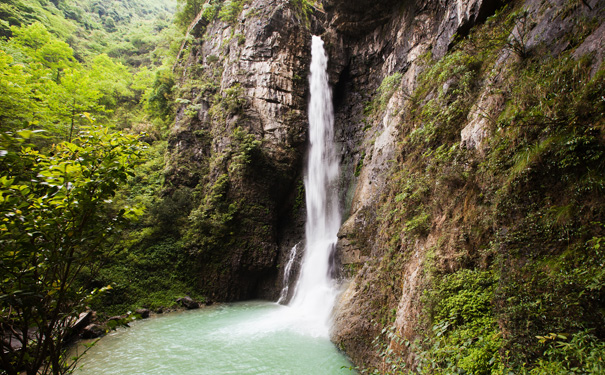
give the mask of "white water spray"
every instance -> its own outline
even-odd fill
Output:
[[[331,275],[331,257],[337,241],[337,235],[341,222],[338,204],[337,186],[339,174],[338,160],[334,148],[333,112],[331,92],[328,82],[327,66],[328,60],[320,37],[312,36],[312,54],[310,78],[309,133],[310,144],[305,182],[307,215],[306,230],[306,249],[302,262],[299,280],[290,306],[307,319],[314,321],[326,335],[329,331],[331,314],[337,293],[336,287]]]

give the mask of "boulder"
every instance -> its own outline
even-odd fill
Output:
[[[116,321],[118,322],[126,320],[128,317],[128,315],[126,313],[125,315],[113,316],[108,318],[108,321]]]
[[[83,339],[91,339],[96,338],[102,336],[105,332],[105,331],[102,326],[93,323],[88,325],[81,330],[80,337]]]
[[[136,314],[140,316],[141,319],[145,319],[149,318],[150,314],[150,310],[145,308],[141,309],[137,309],[135,312]]]
[[[177,299],[176,302],[180,304],[187,309],[195,309],[199,308],[199,303],[195,301],[190,297],[189,296],[185,296]]]
[[[92,311],[87,311],[80,314],[75,322],[72,326],[72,331],[77,332],[81,330],[88,325],[89,325],[92,319],[93,313]]]

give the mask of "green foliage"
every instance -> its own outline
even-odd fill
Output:
[[[381,371],[373,373],[406,374],[416,373],[421,374],[504,374],[504,365],[499,354],[502,347],[502,337],[492,309],[496,279],[488,272],[464,269],[454,273],[440,276],[435,274],[430,287],[426,290],[422,300],[424,307],[424,318],[430,322],[432,329],[423,338],[413,342],[404,339],[395,332],[392,326],[387,326],[373,342],[378,348],[383,364]],[[416,356],[416,362],[412,367],[398,355],[397,347],[413,351]]]
[[[0,228],[0,243],[2,247],[0,266],[4,275],[0,288],[0,323],[21,346],[3,348],[4,354],[0,358],[3,367],[8,374],[17,374],[24,370],[30,373],[65,373],[72,365],[64,361],[62,344],[69,333],[70,322],[84,309],[88,296],[74,282],[84,267],[92,267],[103,249],[116,234],[118,229],[141,214],[139,208],[111,205],[111,200],[119,186],[125,182],[142,156],[143,147],[135,137],[96,127],[83,128],[74,141],[56,144],[48,154],[36,150],[27,144],[34,132],[27,130],[4,134],[1,141],[1,171],[0,210],[2,217]]]
[[[359,176],[363,167],[364,160],[366,155],[365,152],[366,151],[363,151],[357,164],[355,170],[354,174],[357,178]]]
[[[111,285],[112,289],[92,301],[90,306],[103,317],[118,315],[143,307],[155,310],[159,309],[174,308],[176,299],[186,294],[198,300],[204,300],[194,287],[194,269],[191,265],[192,260],[181,239],[187,223],[187,217],[193,206],[191,189],[181,187],[170,194],[162,193],[165,188],[164,181],[165,156],[167,141],[156,141],[147,150],[148,161],[137,167],[135,176],[129,180],[116,195],[113,201],[122,204],[144,206],[148,208],[148,214],[122,232],[120,239],[115,244],[111,251],[106,253],[97,272],[82,275],[79,282],[86,289],[93,289],[103,285]]]
[[[166,122],[172,115],[173,88],[175,84],[172,73],[167,67],[156,71],[155,79],[147,100],[149,110],[153,114]]]
[[[229,166],[229,172],[234,173],[245,169],[249,167],[255,154],[259,153],[262,142],[253,135],[246,132],[241,128],[239,127],[233,130],[233,139],[235,146],[234,152],[231,158],[231,162]]]
[[[243,6],[246,0],[226,0],[223,4],[218,14],[219,20],[232,24],[234,24],[241,13],[243,9]]]
[[[379,96],[378,100],[382,111],[385,108],[392,96],[401,84],[402,75],[399,71],[393,74],[384,78],[377,90]]]
[[[125,241],[117,246],[109,261],[105,263],[101,269],[93,275],[83,275],[81,282],[89,288],[99,285],[111,285],[111,289],[90,303],[90,307],[105,317],[122,314],[126,311],[144,307],[154,310],[176,308],[176,299],[186,294],[198,300],[204,300],[191,286],[193,275],[187,272],[188,262],[188,256],[180,242],[172,237],[167,236],[151,227],[141,229],[129,232]]]
[[[212,105],[208,112],[212,119],[217,122],[225,122],[228,117],[242,114],[244,108],[247,102],[243,94],[243,89],[239,83],[237,83],[232,86],[222,91],[218,91],[211,97]],[[212,81],[208,87],[208,91],[215,88]]]
[[[590,62],[589,58],[576,60],[564,55],[561,59],[548,59],[539,63],[535,61],[522,70],[520,78],[511,89],[509,105],[497,121],[500,127],[515,126],[531,135],[538,131],[548,134],[563,127],[570,129],[576,129],[592,116],[597,116],[594,120],[602,118],[605,104],[594,95],[603,88],[603,74],[602,70],[594,77],[589,76],[588,66]],[[592,102],[595,106],[586,105]]]
[[[35,23],[23,28],[13,28],[14,37],[0,45],[0,74],[3,78],[0,88],[1,100],[0,128],[5,131],[29,127],[48,130],[53,137],[60,139],[69,139],[79,126],[89,124],[93,119],[102,124],[113,124],[125,120],[111,113],[122,113],[126,107],[133,113],[140,112],[142,105],[146,105],[149,114],[166,122],[171,114],[170,95],[172,80],[169,70],[159,70],[156,74],[156,82],[151,82],[152,72],[148,69],[143,69],[134,77],[129,68],[113,60],[105,54],[98,55],[85,64],[81,64],[74,59],[71,48],[50,34],[41,23]],[[121,125],[126,128],[130,124]]]
[[[543,335],[544,331],[565,332],[577,332],[588,327],[596,327],[605,318],[600,307],[600,296],[605,288],[605,274],[599,261],[602,257],[602,250],[597,246],[601,237],[597,236],[583,244],[570,247],[564,254],[547,256],[526,265],[510,276],[503,279],[503,288],[498,294],[500,299],[506,298],[506,303],[498,312],[511,331],[511,342],[507,344],[514,350],[523,349],[524,356],[519,355],[519,363],[530,356],[540,356],[541,349],[535,346],[535,337]],[[529,243],[529,238],[523,240]],[[532,351],[527,349],[533,347]]]
[[[231,187],[230,180],[228,174],[223,174],[218,177],[216,181],[205,186],[204,189],[207,193],[199,207],[193,210],[188,219],[190,223],[189,230],[185,239],[192,246],[194,246],[198,255],[202,255],[208,262],[211,262],[221,248],[232,243],[233,238],[232,236],[235,230],[234,224],[234,220],[240,209],[238,202],[232,202],[227,198]]]
[[[511,334],[506,343],[512,354],[509,361],[515,366],[544,360],[541,348],[535,345],[535,336],[542,336],[546,332],[577,332],[600,327],[604,318],[599,300],[604,284],[599,268],[600,250],[592,246],[601,236],[601,228],[592,221],[601,221],[604,209],[598,197],[602,194],[603,180],[597,176],[602,173],[605,148],[598,125],[603,121],[603,102],[590,93],[603,87],[603,71],[590,78],[585,59],[574,60],[563,56],[556,59],[539,60],[527,57],[521,74],[522,80],[511,89],[511,99],[498,122],[504,136],[494,143],[496,151],[483,167],[497,169],[504,168],[509,173],[498,193],[498,222],[509,227],[509,232],[500,240],[513,258],[501,266],[517,270],[502,280],[502,288],[499,298],[503,302],[499,313]],[[511,147],[510,139],[515,139],[516,147]],[[517,218],[513,224],[510,218]]]
[[[533,375],[593,374],[599,374],[605,372],[605,359],[602,357],[605,352],[605,342],[599,339],[588,330],[583,330],[571,336],[551,333],[545,336],[537,336],[540,342],[546,346],[544,353],[544,359],[539,359],[536,367],[527,373]]]
[[[133,78],[127,67],[120,63],[115,62],[104,53],[93,58],[90,65],[90,78],[103,94],[103,96],[100,101],[106,108],[115,108],[118,102],[123,102],[131,99],[134,95],[130,87],[132,84]]]
[[[292,6],[297,13],[299,17],[308,28],[309,25],[309,16],[312,12],[315,5],[316,7],[316,0],[289,0],[290,5]]]
[[[490,273],[473,270],[461,270],[455,273],[436,278],[432,283],[433,287],[428,290],[425,295],[425,303],[429,308],[429,319],[433,320],[432,335],[429,346],[423,351],[419,353],[420,358],[419,369],[421,373],[456,373],[483,374],[502,373],[503,367],[498,351],[502,348],[501,334],[492,309],[492,302],[494,294],[496,280]]]
[[[2,36],[9,37],[13,35],[10,26],[24,27],[36,22],[42,22],[44,26],[63,39],[67,39],[70,34],[74,32],[75,26],[67,20],[65,18],[61,11],[54,6],[48,6],[47,1],[33,0],[26,1],[24,0],[5,0],[0,6],[0,17],[5,23],[1,30]]]
[[[209,64],[213,64],[219,61],[219,57],[215,55],[208,55],[206,58],[206,63]]]
[[[204,9],[204,6],[207,0],[177,0],[177,12],[175,16],[175,22],[184,32],[190,24],[201,11],[204,10],[204,13],[209,16],[211,11],[207,14],[206,13],[206,8]]]
[[[205,21],[209,22],[212,21],[218,16],[220,8],[220,2],[217,0],[209,2],[208,2],[204,4],[202,17]]]
[[[224,109],[229,114],[235,114],[239,112],[243,108],[246,103],[246,100],[244,96],[243,89],[239,83],[237,83],[230,87],[225,90],[222,100],[222,105]]]
[[[101,53],[107,53],[110,57],[123,59],[128,65],[139,66],[142,60],[148,64],[152,63],[146,55],[156,49],[156,45],[163,44],[163,40],[170,35],[170,17],[174,10],[170,1],[152,0],[110,0],[106,1],[92,0],[73,0],[66,2],[51,3],[45,0],[6,0],[0,7],[0,17],[7,25],[3,31],[0,25],[0,33],[9,37],[13,35],[8,26],[24,27],[36,22],[41,22],[47,29],[61,40],[69,43],[78,59],[83,60]],[[141,48],[148,48],[143,52]],[[158,46],[157,50],[164,49]]]
[[[369,119],[365,121],[370,122],[364,127],[364,131],[372,127],[371,121],[372,117],[376,117],[378,113],[385,110],[389,101],[393,95],[399,88],[401,84],[402,76],[401,72],[397,72],[385,77],[376,91],[376,96],[370,101],[365,104],[364,113]]]
[[[89,122],[83,117],[85,113],[101,114],[104,109],[98,102],[101,96],[100,92],[92,83],[87,75],[78,66],[58,68],[60,61],[56,60],[50,63],[45,59],[37,62],[37,51],[54,42],[52,40],[48,43],[41,45],[39,49],[29,51],[27,46],[24,53],[29,57],[28,51],[32,56],[32,61],[24,67],[18,67],[12,66],[13,59],[2,52],[4,64],[0,67],[3,71],[3,75],[8,81],[3,93],[4,99],[2,104],[6,109],[0,127],[4,130],[11,130],[32,125],[49,130],[58,136],[67,137],[74,125],[84,122]],[[24,85],[17,90],[13,89],[13,82],[20,82]],[[20,41],[20,34],[14,40],[17,46]]]
[[[58,75],[59,71],[72,65],[74,61],[73,51],[68,44],[52,36],[41,23],[37,22],[24,28],[12,27],[11,30],[14,36],[11,40],[17,48],[20,48],[23,52],[33,62],[41,63],[44,67],[51,69],[54,73]],[[55,79],[59,81],[59,76]]]
[[[10,14],[6,16],[4,3],[0,5],[0,18],[10,20],[9,38],[0,42],[0,129],[5,137],[2,145],[13,144],[14,148],[0,152],[3,176],[8,162],[16,163],[14,155],[20,155],[23,176],[37,200],[29,203],[28,209],[41,211],[43,205],[48,208],[33,225],[53,222],[55,227],[52,233],[49,225],[30,238],[32,250],[50,240],[62,242],[51,251],[74,252],[74,257],[53,256],[52,262],[44,262],[41,254],[11,265],[13,274],[25,261],[40,262],[39,266],[21,271],[24,277],[6,285],[3,277],[3,329],[18,323],[17,335],[25,325],[16,318],[21,318],[40,335],[36,340],[49,338],[47,350],[35,343],[22,350],[23,357],[6,355],[6,369],[42,364],[47,367],[39,372],[62,371],[67,363],[52,362],[54,356],[64,354],[61,344],[67,334],[68,323],[81,310],[84,303],[99,310],[100,316],[115,315],[146,305],[150,307],[171,306],[175,298],[186,293],[201,299],[190,287],[193,283],[187,265],[187,253],[175,238],[179,235],[178,224],[184,213],[173,210],[188,209],[190,194],[172,201],[161,198],[166,142],[161,141],[163,129],[172,119],[172,73],[170,69],[180,38],[170,19],[171,8],[158,0],[134,0],[114,1],[78,0],[59,2],[8,0]],[[150,145],[148,153],[151,159],[136,168],[136,176],[132,174],[133,164],[142,156],[128,149],[125,142],[134,136],[111,136],[108,128],[111,124],[134,133],[147,132],[142,136]],[[21,310],[11,306],[11,316],[7,318],[8,288],[19,283],[33,282],[29,276],[46,272],[38,288],[50,290],[37,296],[26,290],[21,298]],[[99,174],[110,174],[95,190],[92,184],[87,185],[98,194],[112,191],[111,195],[88,202],[78,188],[86,178],[101,182]],[[28,312],[31,304],[39,310],[43,303],[48,303],[48,313],[58,312],[54,321],[43,322],[41,315]],[[79,212],[91,212],[82,230],[67,228]],[[12,221],[6,224],[1,236],[21,236]],[[136,222],[129,220],[140,213],[140,207],[154,208],[144,219]],[[48,286],[54,276],[66,276],[66,283]],[[64,330],[56,334],[42,326],[47,323]],[[61,273],[61,261],[71,264],[70,271]],[[22,150],[20,138],[28,138],[31,144]],[[26,212],[23,207],[12,213],[18,218]],[[92,160],[104,163],[95,167],[84,165]],[[45,137],[31,135],[45,129]],[[99,125],[83,134],[93,122]],[[95,158],[87,149],[99,150]],[[73,143],[58,143],[65,138]],[[12,362],[30,360],[30,364]],[[2,217],[11,213],[2,210]],[[47,165],[50,172],[41,171]]]
[[[467,45],[463,44],[455,51],[447,55],[429,68],[419,77],[419,87],[414,94],[412,112],[416,117],[418,125],[411,133],[408,140],[410,147],[438,147],[442,145],[451,143],[457,136],[461,125],[467,117],[476,94],[475,88],[478,83],[478,75],[483,63],[481,55],[475,54],[473,50],[464,49]],[[431,92],[438,96],[422,103],[422,106],[418,105],[422,97],[429,98]]]
[[[398,182],[398,194],[391,198],[391,203],[383,206],[384,212],[380,219],[393,224],[402,226],[403,232],[410,236],[426,236],[431,226],[431,214],[427,209],[430,199],[431,193],[429,185],[430,181],[427,177],[414,173],[403,171],[394,176],[394,180]]]

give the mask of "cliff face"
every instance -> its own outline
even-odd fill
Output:
[[[254,1],[223,20],[217,18],[212,23],[202,18],[191,30],[191,40],[183,51],[183,59],[175,71],[178,81],[180,106],[169,139],[170,162],[167,167],[167,179],[170,195],[185,189],[195,205],[188,219],[190,227],[186,239],[188,248],[198,261],[199,287],[211,298],[221,300],[237,300],[260,297],[273,298],[276,292],[277,265],[280,245],[290,246],[290,240],[283,235],[286,230],[297,223],[293,210],[301,171],[306,139],[305,112],[306,78],[309,60],[308,46],[311,34],[302,24],[298,15],[283,1]]]
[[[555,269],[571,267],[561,254],[573,248],[581,254],[591,253],[589,241],[599,238],[600,229],[587,223],[602,216],[602,205],[592,187],[580,194],[576,191],[593,168],[601,169],[586,158],[586,149],[568,150],[577,157],[579,170],[571,172],[556,149],[579,133],[590,134],[589,148],[603,150],[602,134],[593,127],[603,122],[599,111],[580,115],[570,102],[581,101],[583,87],[602,85],[602,26],[603,4],[598,2],[575,4],[553,1],[530,1],[505,4],[496,1],[376,3],[329,1],[326,6],[334,67],[335,104],[343,151],[343,187],[348,215],[340,230],[339,257],[351,280],[345,287],[336,311],[333,340],[359,364],[389,373],[421,360],[430,361],[451,360],[451,350],[469,358],[479,352],[493,365],[453,362],[452,368],[480,372],[474,366],[511,367],[534,359],[539,352],[534,337],[551,329],[572,331],[579,326],[597,328],[604,315],[590,312],[603,304],[603,298],[573,298],[546,275]],[[551,307],[549,319],[519,301],[544,301],[544,295],[578,302],[578,314]],[[458,335],[481,319],[488,321],[470,335],[466,345]],[[560,90],[577,90],[576,94],[549,102]],[[474,295],[484,289],[487,305],[463,296]],[[496,353],[513,350],[523,353],[506,361]],[[541,287],[518,298],[515,288]],[[455,308],[484,311],[473,318]],[[481,349],[465,347],[476,340],[482,341]],[[564,207],[573,211],[562,216],[553,215]],[[536,277],[541,266],[552,270]],[[574,288],[584,288],[582,281],[574,280]],[[543,266],[544,259],[557,265]],[[578,78],[579,86],[569,82]]]
[[[590,313],[603,308],[603,276],[593,267],[574,279],[574,260],[588,262],[597,259],[605,208],[600,195],[605,154],[603,127],[603,3],[597,0],[583,2],[551,1],[408,1],[327,0],[321,9],[304,10],[300,2],[254,0],[233,19],[199,23],[178,70],[181,104],[170,139],[169,195],[185,189],[195,203],[186,240],[199,262],[200,288],[216,299],[275,298],[288,250],[303,237],[301,179],[306,141],[306,95],[311,33],[322,34],[329,56],[342,175],[341,192],[345,219],[339,234],[338,257],[344,289],[335,313],[334,341],[360,366],[391,373],[419,360],[444,364],[448,350],[463,353],[454,368],[476,373],[531,363],[540,355],[535,336],[553,332],[578,332],[579,328],[595,329],[596,338],[603,339],[603,313]],[[576,307],[573,313],[557,307],[557,300]]]
[[[340,231],[339,253],[342,264],[355,276],[342,295],[336,314],[336,326],[332,338],[358,363],[373,367],[379,363],[378,352],[373,343],[383,329],[397,316],[396,331],[403,332],[406,338],[413,339],[421,308],[418,298],[424,286],[422,282],[424,250],[430,246],[427,239],[420,239],[411,244],[403,237],[400,242],[407,243],[394,251],[391,239],[381,235],[391,226],[399,228],[394,232],[403,232],[402,223],[395,223],[380,217],[384,212],[384,197],[392,187],[393,174],[398,172],[398,158],[401,154],[402,124],[410,121],[409,103],[418,85],[419,74],[444,56],[454,42],[455,37],[464,36],[472,26],[483,21],[503,5],[496,1],[452,2],[445,4],[438,2],[408,2],[404,4],[378,3],[345,6],[335,1],[325,7],[330,14],[330,38],[337,39],[331,44],[338,46],[332,54],[336,57],[335,92],[336,116],[343,146],[343,187],[346,191],[347,218]],[[392,259],[393,252],[404,254],[411,259]],[[392,263],[391,267],[385,267],[384,261]],[[385,284],[385,277],[392,279]]]

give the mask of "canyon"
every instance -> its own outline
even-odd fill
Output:
[[[230,17],[196,18],[174,68],[179,106],[168,140],[165,197],[191,196],[186,248],[193,256],[196,281],[201,293],[214,301],[234,301],[255,298],[278,300],[292,247],[304,244],[305,210],[303,176],[307,149],[310,51],[312,35],[321,35],[327,52],[329,80],[333,96],[336,153],[341,167],[338,189],[342,218],[335,255],[336,277],[342,290],[333,313],[332,341],[360,367],[392,372],[385,348],[408,367],[420,362],[422,351],[410,343],[421,342],[443,327],[443,337],[460,332],[447,327],[482,321],[481,333],[470,340],[490,341],[477,363],[514,367],[540,355],[535,335],[589,328],[602,340],[604,323],[602,275],[594,273],[594,284],[574,279],[576,291],[585,288],[593,297],[579,297],[555,283],[557,271],[579,268],[571,262],[575,251],[591,259],[601,232],[605,204],[599,195],[603,165],[603,77],[604,3],[598,0],[572,1],[408,0],[404,1],[330,0],[312,7],[305,1],[251,0]],[[443,302],[470,294],[480,299],[471,315],[445,316]],[[474,373],[485,373],[462,361],[456,365]],[[576,310],[558,309],[557,303],[570,303]],[[291,269],[298,276],[301,251]],[[524,348],[517,357],[503,354]],[[449,281],[457,290],[439,286]],[[540,305],[540,312],[534,312],[532,303]]]

